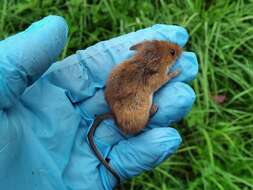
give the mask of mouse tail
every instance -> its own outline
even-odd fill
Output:
[[[121,182],[121,180],[119,176],[115,171],[110,165],[109,162],[104,159],[102,155],[99,150],[98,150],[96,145],[94,141],[94,135],[96,130],[102,121],[108,119],[112,119],[113,117],[114,116],[110,113],[106,113],[101,115],[96,116],[95,120],[90,129],[88,133],[88,140],[91,148],[98,159],[104,166],[108,171],[110,171],[113,176],[117,179],[119,185]]]

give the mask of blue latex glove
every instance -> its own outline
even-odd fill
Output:
[[[25,190],[87,190],[110,190],[115,186],[116,180],[99,162],[89,147],[86,135],[94,119],[94,114],[100,114],[108,111],[103,95],[103,89],[107,77],[113,67],[133,54],[129,49],[130,46],[145,39],[152,39],[169,40],[183,46],[187,42],[188,34],[182,27],[166,25],[158,25],[102,42],[86,49],[82,50],[58,63],[52,65],[63,48],[67,38],[67,25],[61,17],[49,16],[31,25],[27,30],[0,42],[0,185],[1,189],[12,190],[20,189]],[[154,100],[159,107],[158,111],[152,119],[150,123],[140,135],[126,138],[110,120],[103,122],[96,133],[95,140],[104,156],[110,158],[110,163],[124,181],[146,170],[152,169],[163,161],[177,149],[181,141],[180,136],[176,130],[166,126],[181,119],[190,110],[195,98],[193,90],[183,82],[192,80],[196,76],[198,68],[197,61],[194,53],[184,52],[174,67],[178,67],[183,71],[180,75],[156,93]]]

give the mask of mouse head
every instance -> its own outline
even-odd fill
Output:
[[[166,41],[156,40],[153,40],[149,41],[144,41],[135,45],[131,47],[130,46],[130,50],[134,50],[136,51],[136,55],[142,57],[146,63],[151,63],[151,65],[155,66],[154,64],[160,63],[171,64],[181,55],[182,49],[179,45]]]

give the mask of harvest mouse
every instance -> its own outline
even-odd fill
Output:
[[[135,134],[141,131],[145,127],[148,122],[150,117],[155,114],[159,107],[152,103],[153,99],[153,95],[160,87],[179,74],[180,70],[172,71],[168,71],[180,55],[182,51],[181,47],[175,44],[166,41],[154,40],[149,41],[144,41],[129,48],[135,51],[135,54],[130,58],[115,67],[110,74],[106,84],[105,93],[105,99],[111,111],[111,113],[102,114],[97,116],[88,134],[88,138],[90,145],[97,157],[108,170],[115,176],[120,184],[120,178],[118,175],[100,153],[95,145],[93,137],[96,129],[103,120],[113,118],[120,129],[126,134]]]

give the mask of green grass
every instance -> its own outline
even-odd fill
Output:
[[[111,0],[91,1],[71,0],[67,2],[60,0],[46,0],[42,1],[30,0],[0,0],[0,39],[24,29],[32,22],[48,14],[57,14],[65,17],[70,27],[69,40],[63,53],[62,58],[99,41],[152,25],[156,23],[178,24],[186,27],[191,37],[186,49],[197,52],[200,68],[199,75],[192,85],[197,95],[197,100],[192,111],[184,121],[177,125],[183,139],[183,143],[178,152],[160,166],[155,169],[129,181],[125,186],[129,189],[162,190],[168,189],[179,190],[193,190],[197,189],[214,190],[248,190],[253,189],[253,0],[227,1],[223,0],[215,1],[191,0],[180,1],[154,0],[135,1],[127,0]],[[226,95],[226,100],[224,104],[218,104],[212,99],[216,95]]]

